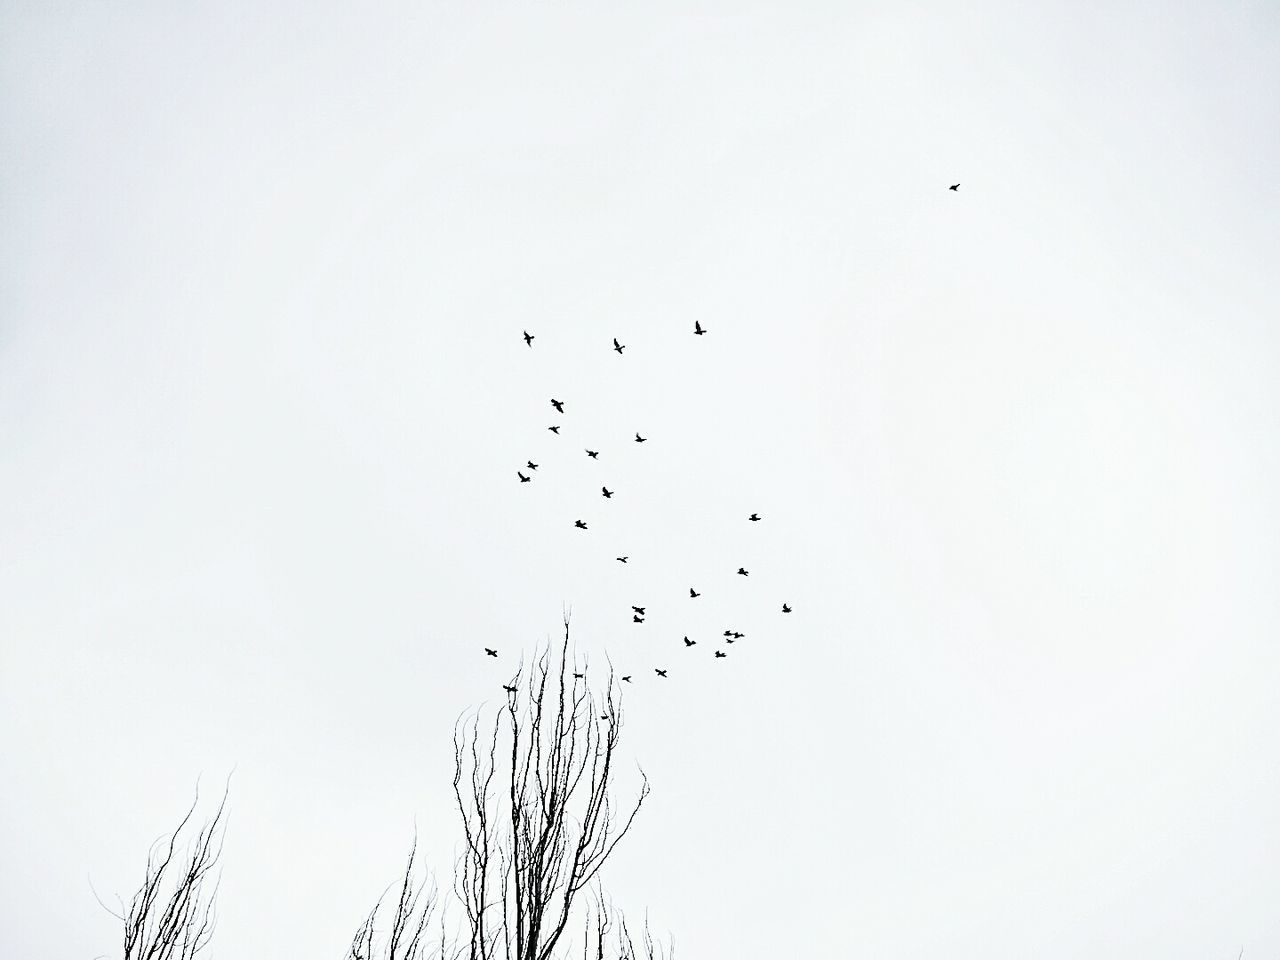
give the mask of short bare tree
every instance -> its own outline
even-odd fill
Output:
[[[155,842],[149,852],[142,885],[125,908],[122,902],[120,912],[102,905],[123,923],[123,960],[192,960],[209,944],[215,925],[218,880],[214,874],[221,857],[227,796],[226,789],[213,816],[188,837],[199,800],[198,795],[173,832]]]

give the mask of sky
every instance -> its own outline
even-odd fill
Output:
[[[460,838],[450,800],[452,725],[465,712],[496,707],[508,672],[570,620],[579,656],[637,675],[625,698],[623,795],[646,773],[654,792],[604,876],[615,901],[670,933],[682,957],[1230,958],[1280,955],[1280,274],[1279,8],[1266,2],[820,3],[231,3],[207,5],[7,2],[0,13],[0,929],[6,955],[31,959],[118,955],[119,925],[96,903],[137,889],[148,843],[174,825],[199,785],[207,804],[233,776],[215,957],[337,957],[417,836],[444,885]],[[728,627],[747,634],[719,661],[710,654]]]

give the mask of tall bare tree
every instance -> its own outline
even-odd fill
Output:
[[[214,815],[189,836],[199,799],[198,795],[173,832],[157,841],[149,850],[143,883],[125,909],[122,902],[120,913],[105,907],[123,923],[123,960],[192,960],[209,944],[215,925],[218,881],[214,874],[220,860],[225,827],[224,818],[228,794],[226,788]]]

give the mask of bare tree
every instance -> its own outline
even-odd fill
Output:
[[[566,617],[563,642],[554,656],[550,646],[543,648],[529,669],[521,668],[510,683],[506,707],[495,718],[493,729],[482,737],[478,717],[455,730],[455,795],[466,843],[457,867],[456,888],[467,918],[469,960],[489,960],[500,952],[506,960],[550,960],[572,919],[576,903],[631,826],[650,790],[642,772],[638,797],[625,809],[613,799],[616,752],[621,730],[621,711],[615,682],[611,673],[598,701],[582,674],[575,674],[570,651],[569,625]],[[497,759],[503,747],[502,770]]]
[[[433,942],[428,939],[430,926],[438,904],[438,891],[429,876],[418,877],[415,864],[416,838],[410,850],[391,914],[390,929],[386,937],[379,940],[377,930],[383,899],[377,902],[357,932],[349,948],[346,960],[427,960],[432,957],[442,960],[456,960],[461,952],[443,930],[443,917],[439,938]]]
[[[183,845],[179,840],[192,822],[199,800],[199,793],[175,830],[155,843],[149,851],[142,885],[125,909],[122,902],[120,913],[104,907],[123,923],[123,960],[192,960],[209,944],[215,924],[218,881],[213,875],[221,856],[227,795],[225,788],[221,800],[214,814]]]

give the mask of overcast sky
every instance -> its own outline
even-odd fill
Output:
[[[506,671],[571,616],[580,652],[633,673],[624,745],[655,791],[605,878],[616,900],[672,933],[684,958],[871,957],[909,960],[1275,957],[1280,951],[1280,240],[1280,7],[1259,3],[321,3],[6,3],[0,19],[0,925],[6,956],[35,960],[115,954],[119,927],[92,899],[137,888],[148,842],[175,823],[199,778],[210,795],[235,771],[215,958],[335,957],[401,862],[414,829],[445,882],[458,834],[449,802],[452,724],[460,712],[499,702]],[[725,627],[748,634],[722,661],[711,655]],[[541,464],[532,484],[515,477],[527,458]]]

